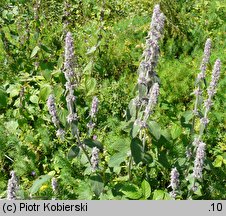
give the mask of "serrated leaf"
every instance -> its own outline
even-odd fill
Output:
[[[182,131],[181,127],[175,124],[174,124],[171,129],[171,132],[170,132],[173,139],[177,139],[182,133]]]
[[[38,47],[37,45],[32,51],[30,58],[32,58],[37,54],[40,49],[39,45]]]
[[[143,196],[144,199],[148,199],[150,197],[151,193],[151,188],[149,183],[145,180],[144,179],[141,185],[142,192]]]
[[[72,160],[73,158],[77,157],[80,151],[80,148],[77,146],[75,145],[71,147],[68,153],[68,159]]]
[[[149,121],[148,124],[148,128],[150,133],[154,136],[156,140],[159,140],[161,136],[161,128],[157,122],[153,121]]]
[[[142,196],[142,190],[137,186],[133,184],[128,184],[126,185],[120,190],[127,198],[135,200],[140,199]]]
[[[30,191],[30,195],[32,195],[36,193],[41,187],[42,185],[48,181],[54,176],[55,172],[53,171],[47,174],[48,175],[43,175],[39,177],[39,178],[35,180],[32,186],[29,190]]]
[[[110,159],[108,165],[110,167],[116,167],[120,166],[121,163],[126,160],[127,154],[124,152],[119,152],[114,154],[110,157]]]

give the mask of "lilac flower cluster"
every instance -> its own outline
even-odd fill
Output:
[[[52,118],[52,121],[55,127],[59,128],[58,129],[56,132],[56,136],[61,138],[62,139],[63,139],[65,132],[60,126],[60,124],[57,114],[56,106],[55,103],[55,99],[53,95],[51,94],[50,94],[47,101],[47,104],[49,112]]]
[[[69,113],[67,117],[67,121],[70,125],[73,122],[77,121],[77,114],[75,108],[75,104],[76,98],[74,95],[74,89],[77,83],[76,80],[75,72],[74,72],[76,65],[75,63],[74,48],[72,35],[69,31],[66,35],[65,40],[65,53],[64,70],[64,74],[67,81],[65,85],[67,93],[66,100]]]
[[[95,96],[94,98],[93,96],[92,104],[91,108],[90,113],[91,118],[94,118],[95,117],[98,110],[98,106],[99,102],[98,98]]]
[[[90,121],[87,125],[87,126],[89,129],[93,129],[95,125],[95,123],[93,121],[94,117],[95,119],[96,113],[97,115],[99,101],[97,97],[95,95],[93,98],[91,107],[90,112],[90,117],[91,117]]]
[[[208,38],[206,41],[205,45],[203,58],[202,61],[200,68],[200,72],[201,71],[198,75],[198,79],[203,79],[205,78],[205,74],[208,62],[209,62],[211,51],[211,39]]]
[[[169,187],[173,188],[172,189],[172,192],[170,193],[173,198],[177,197],[176,196],[176,192],[179,186],[179,173],[176,168],[173,168],[170,174],[170,183]]]
[[[205,156],[205,148],[206,144],[200,141],[199,140],[198,146],[196,152],[195,162],[194,163],[193,176],[198,179],[202,178],[202,173],[203,167]]]
[[[153,84],[157,79],[157,75],[155,71],[154,70],[156,66],[158,61],[159,51],[159,47],[158,42],[161,37],[164,25],[165,17],[163,13],[161,13],[159,4],[158,6],[157,4],[154,8],[151,25],[151,29],[147,37],[146,42],[146,47],[143,54],[143,60],[140,64],[139,69],[139,73],[138,84],[142,84],[146,86],[147,86],[148,92]]]
[[[207,118],[208,112],[209,112],[211,107],[213,104],[212,100],[214,96],[216,93],[216,89],[218,82],[220,76],[221,62],[218,58],[216,61],[212,72],[212,76],[211,81],[207,90],[208,97],[204,102],[204,107],[205,109],[204,116],[205,117],[201,118],[201,122],[206,128],[206,126],[209,122],[209,119]]]
[[[195,105],[194,108],[193,113],[197,116],[199,116],[198,109],[199,102],[203,92],[201,88],[201,80],[205,81],[205,76],[207,65],[209,61],[211,52],[211,39],[207,39],[205,45],[203,57],[202,62],[200,68],[200,72],[197,77],[197,87],[194,92],[194,94],[196,97]]]
[[[157,100],[159,93],[159,85],[158,83],[154,83],[152,87],[151,92],[149,94],[149,100],[144,112],[144,116],[143,121],[146,122],[151,114],[153,110],[153,109],[156,105],[157,104]]]
[[[57,184],[57,179],[54,177],[53,176],[51,183],[52,189],[55,194],[57,192],[58,182]]]
[[[99,149],[96,147],[95,146],[92,150],[91,165],[92,163],[92,170],[95,171],[98,169],[99,159]]]
[[[15,200],[17,198],[16,193],[17,192],[19,187],[18,183],[18,179],[15,172],[13,171],[11,171],[10,176],[11,174],[11,178],[8,180],[7,193],[7,200]]]

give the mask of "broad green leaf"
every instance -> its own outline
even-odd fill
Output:
[[[9,133],[15,134],[19,125],[17,121],[12,120],[8,122],[5,122],[5,126]]]
[[[77,146],[75,145],[71,147],[68,153],[68,159],[72,159],[78,156],[79,152],[80,152],[80,148]]]
[[[85,139],[84,138],[83,143],[91,148],[96,147],[100,149],[101,151],[103,148],[103,147],[102,143],[98,142],[100,141],[89,139]]]
[[[163,200],[164,198],[165,192],[162,190],[155,190],[153,196],[153,200]]]
[[[218,155],[214,161],[213,164],[214,167],[221,167],[223,162],[223,157],[220,155]]]
[[[41,86],[39,96],[40,101],[47,103],[46,102],[46,101],[48,98],[52,90],[50,85],[46,84],[45,84]]]
[[[137,200],[141,198],[142,196],[142,191],[137,185],[131,184],[126,184],[126,186],[125,184],[121,190],[120,190],[126,197],[130,199]]]
[[[102,192],[103,192],[104,188],[104,184],[101,176],[99,175],[93,175],[95,176],[91,176],[90,179],[90,184],[93,191],[95,195],[99,197]]]
[[[145,180],[144,179],[141,185],[142,193],[144,199],[148,199],[150,197],[151,193],[151,188],[149,183]]]
[[[149,121],[148,124],[148,128],[150,132],[155,138],[156,140],[160,140],[159,139],[161,136],[161,128],[157,122],[153,121]]]
[[[31,96],[30,97],[30,101],[35,104],[38,104],[39,98],[37,95],[33,95]]]
[[[140,139],[138,138],[134,138],[133,140],[132,138],[131,145],[131,152],[134,160],[136,164],[137,164],[142,161],[144,156],[143,151],[142,143]]]
[[[63,125],[65,127],[67,123],[66,119],[68,114],[68,111],[65,109],[60,109],[56,111],[58,112],[57,113],[60,121]]]
[[[21,90],[21,85],[20,84],[16,84],[14,85],[10,85],[6,92],[9,94],[10,94],[10,96],[11,98],[19,95]]]
[[[132,130],[132,138],[134,138],[138,135],[141,128],[140,124],[136,124],[136,121],[133,125]]]
[[[121,163],[126,160],[127,154],[124,152],[118,152],[111,156],[108,164],[109,167],[116,167],[120,166]]]
[[[7,105],[7,98],[8,100],[7,93],[2,89],[0,89],[0,108],[6,107]]]
[[[89,183],[85,181],[81,181],[79,184],[79,188],[78,186],[76,193],[78,193],[78,199],[81,200],[91,200],[94,194],[91,187]]]
[[[48,175],[43,175],[39,177],[39,178],[35,180],[32,186],[29,190],[30,191],[30,195],[32,195],[36,193],[41,187],[42,185],[48,181],[54,176],[55,172],[53,171],[47,174]]]
[[[131,100],[129,104],[129,112],[131,117],[135,117],[136,113],[136,108],[137,110],[135,103],[134,105],[134,100]]]
[[[83,73],[87,72],[87,74],[90,74],[92,70],[93,65],[93,61],[90,61],[83,70]]]
[[[89,95],[93,93],[96,87],[97,83],[96,79],[94,78],[87,78],[85,82],[85,86],[87,93],[87,95]]]
[[[176,124],[174,124],[171,129],[171,135],[173,139],[177,139],[182,133],[182,131],[181,127]]]
[[[38,47],[37,45],[32,51],[30,58],[32,58],[37,54],[40,49],[39,45]]]
[[[181,117],[184,117],[185,123],[189,123],[189,122],[193,117],[194,115],[193,111],[189,110],[191,111],[188,111],[184,112],[183,116]]]

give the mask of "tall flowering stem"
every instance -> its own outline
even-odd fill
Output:
[[[150,27],[150,31],[147,36],[145,49],[143,53],[143,59],[140,64],[138,71],[139,73],[138,83],[139,95],[139,99],[142,100],[149,92],[149,91],[154,83],[159,81],[155,69],[158,62],[159,54],[159,44],[158,44],[162,34],[164,25],[165,18],[164,14],[160,12],[160,6],[157,4],[154,8],[151,25]],[[143,85],[147,88],[146,95],[143,95],[142,88]]]
[[[66,80],[66,85],[65,83],[66,91],[66,98],[67,106],[69,113],[67,117],[67,122],[71,125],[72,129],[72,133],[75,134],[77,129],[75,128],[74,130],[73,124],[77,124],[77,119],[76,106],[76,98],[74,94],[75,86],[76,88],[77,82],[75,72],[75,65],[76,67],[75,60],[74,49],[73,40],[71,32],[69,32],[66,34],[65,41],[65,53],[64,69],[63,69]]]
[[[194,115],[192,122],[192,129],[191,134],[193,137],[195,123],[196,117],[197,116],[199,116],[199,111],[198,109],[200,105],[202,94],[202,82],[206,83],[205,78],[206,71],[207,65],[209,62],[211,51],[211,39],[207,39],[205,45],[203,57],[202,62],[200,68],[200,72],[197,77],[196,84],[196,88],[194,92],[195,97],[196,95],[195,103],[193,111]]]
[[[65,39],[65,49],[64,53],[65,57],[64,62],[64,66],[63,70],[66,81],[65,88],[66,86],[66,96],[67,108],[69,113],[67,117],[67,121],[71,128],[72,135],[77,139],[79,147],[82,149],[86,156],[91,165],[91,161],[89,156],[84,146],[81,141],[79,136],[78,123],[78,118],[76,110],[76,98],[74,94],[75,87],[78,85],[78,80],[76,76],[75,70],[78,69],[76,62],[74,51],[74,45],[73,38],[71,32],[67,32]]]
[[[11,174],[10,172],[11,177],[8,181],[7,192],[7,200],[16,200],[17,197],[16,194],[19,188],[18,181],[18,179],[16,175],[15,171],[11,171]]]
[[[131,101],[130,105],[133,109],[130,109],[131,113],[131,117],[134,118],[134,122],[132,130],[132,137],[135,138],[139,133],[139,138],[142,142],[143,146],[142,150],[144,154],[146,143],[147,131],[146,129],[148,124],[148,120],[152,114],[156,106],[159,94],[159,79],[155,70],[157,65],[160,51],[159,45],[159,41],[161,38],[163,31],[164,24],[165,18],[164,14],[160,11],[160,7],[157,3],[154,8],[152,19],[150,27],[150,30],[146,39],[146,43],[144,51],[142,56],[142,60],[138,69],[138,84],[137,82],[138,90],[138,96]],[[131,179],[132,159],[132,153],[129,160],[128,171],[130,180]],[[146,173],[148,173],[147,167],[146,165]]]

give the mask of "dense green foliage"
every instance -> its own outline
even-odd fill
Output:
[[[77,0],[69,1],[68,17],[64,15],[65,5],[63,1],[52,0],[48,1],[2,0],[0,4],[0,147],[0,198],[6,198],[7,184],[11,169],[15,171],[20,181],[19,185],[18,198],[50,199],[55,196],[60,199],[170,199],[170,172],[173,167],[177,167],[180,174],[180,190],[176,199],[226,199],[226,147],[225,90],[226,84],[225,73],[226,57],[225,59],[226,6],[225,1],[202,1],[194,0],[190,1],[160,0],[159,4],[166,17],[164,35],[160,43],[160,59],[156,70],[161,82],[158,104],[150,120],[146,140],[146,151],[143,150],[141,141],[138,137],[139,129],[132,127],[128,117],[130,101],[136,96],[137,72],[145,44],[145,38],[148,33],[155,1],[145,0],[111,0],[107,1]],[[213,44],[210,61],[207,70],[207,83],[210,82],[212,68],[216,59],[220,57],[222,64],[220,80],[209,117],[210,121],[203,137],[206,144],[206,158],[200,187],[194,194],[190,193],[192,180],[186,178],[186,173],[192,172],[192,164],[187,163],[185,152],[190,142],[191,114],[195,98],[192,93],[202,59],[204,45],[207,38],[211,38]],[[99,158],[99,169],[93,173],[84,153],[77,148],[78,142],[71,134],[66,121],[67,113],[65,95],[65,78],[63,73],[65,28],[64,22],[68,21],[68,28],[73,34],[75,50],[78,66],[76,73],[79,78],[79,84],[75,91],[78,115],[80,137],[90,155],[94,145],[100,149]],[[56,129],[51,120],[46,103],[50,94],[54,94],[59,118],[63,127],[67,129],[65,141],[56,137]],[[93,96],[97,96],[100,102],[94,129],[91,134],[87,133],[88,118]],[[56,177],[58,184],[57,193],[53,193],[51,186],[51,178]]]

